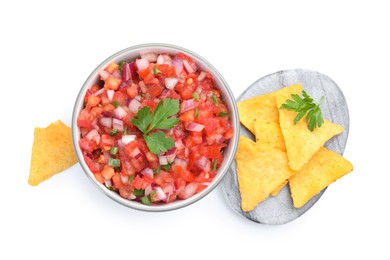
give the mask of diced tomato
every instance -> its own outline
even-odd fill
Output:
[[[138,190],[142,188],[142,186],[143,182],[142,179],[138,174],[131,183],[131,184],[134,188]]]
[[[124,185],[121,179],[121,177],[119,173],[114,173],[113,177],[112,175],[112,180],[115,188],[116,187],[118,189],[124,188],[123,187]]]
[[[231,139],[234,135],[234,128],[231,128],[225,132],[224,137],[226,139]]]
[[[186,181],[188,182],[192,182],[196,180],[195,179],[191,172],[178,165],[174,164],[172,166],[172,171],[177,178],[181,178]]]
[[[115,145],[115,138],[106,134],[102,134],[101,137],[100,143],[100,147],[105,151],[109,151],[111,148],[111,147]]]
[[[148,95],[153,99],[161,95],[163,88],[160,84],[154,84],[150,86],[147,89],[146,95]]]
[[[195,119],[194,112],[196,111],[192,110],[191,110],[184,112],[179,118],[179,120],[183,122],[187,122],[194,121]]]
[[[116,91],[113,96],[112,102],[117,101],[119,102],[121,106],[126,106],[127,99],[125,95],[121,92],[120,91]]]
[[[94,175],[97,181],[102,184],[106,181],[105,180],[103,176],[100,172],[96,172],[95,174],[94,172]]]
[[[111,167],[107,165],[105,165],[102,170],[101,173],[105,180],[110,180],[113,176],[115,173],[114,168]]]
[[[156,78],[155,77],[153,73],[149,73],[144,79],[144,83],[147,84],[158,84],[159,82],[160,81]]]
[[[105,69],[105,70],[111,74],[115,72],[119,67],[119,65],[117,63],[113,62],[112,63],[108,65]]]
[[[127,95],[131,98],[135,98],[139,93],[139,88],[137,84],[132,83],[131,86],[126,89],[126,91]]]
[[[134,189],[130,186],[132,185],[122,185],[124,186],[120,188],[119,191],[120,196],[126,199],[130,199],[129,198],[131,195]]]
[[[208,158],[214,159],[218,159],[221,155],[220,149],[221,151],[221,146],[219,145],[211,145],[209,146],[201,146],[199,149],[199,153],[204,156]]]
[[[177,93],[177,92],[173,90],[169,90],[167,96],[167,98],[174,99],[180,99],[180,95],[178,94]]]
[[[104,88],[106,89],[113,90],[117,90],[119,87],[122,81],[121,79],[111,77],[109,78],[105,81]]]
[[[153,113],[154,111],[157,106],[157,102],[156,104],[153,100],[145,99],[144,99],[141,104],[141,107],[148,106],[151,110]]]
[[[90,128],[92,127],[92,123],[94,119],[93,117],[87,109],[83,109],[80,113],[77,119],[77,124],[79,127]]]
[[[101,99],[100,97],[96,96],[91,96],[88,98],[87,105],[85,105],[89,108],[95,107],[96,106],[100,103]]]
[[[87,152],[92,152],[98,148],[98,146],[95,141],[86,139],[87,138],[82,138],[79,140],[79,144],[80,148]]]
[[[161,170],[159,171],[161,172],[155,175],[154,176],[154,181],[157,185],[161,186],[167,183],[171,183],[175,181],[174,180],[171,174],[165,171]]]
[[[215,118],[211,118],[205,125],[204,131],[205,131],[208,136],[209,136],[213,135],[216,129],[218,128],[219,124],[219,120]]]
[[[141,71],[137,71],[138,74],[141,79],[143,79],[150,74],[151,74],[153,73],[151,69],[149,68],[147,68]]]
[[[85,155],[84,156],[83,155],[84,159],[84,160],[90,170],[94,173],[98,173],[99,171],[99,174],[102,167],[98,162],[92,160],[89,156]]]

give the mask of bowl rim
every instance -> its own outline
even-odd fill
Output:
[[[205,59],[196,53],[180,46],[164,43],[146,43],[132,46],[121,50],[111,55],[100,63],[90,74],[83,84],[78,94],[74,105],[72,117],[72,138],[74,149],[82,169],[94,185],[107,196],[118,203],[127,207],[143,211],[154,212],[170,211],[182,208],[192,204],[203,198],[217,187],[229,169],[234,159],[238,145],[239,131],[239,114],[235,98],[227,82],[214,66]],[[159,49],[157,48],[168,49],[172,51],[182,52],[189,55],[199,61],[208,68],[213,75],[214,79],[218,79],[223,86],[218,85],[219,89],[224,88],[227,94],[226,98],[230,100],[231,106],[229,110],[232,114],[230,121],[235,130],[234,136],[229,142],[231,155],[228,157],[224,157],[223,165],[219,168],[217,174],[207,188],[185,200],[176,200],[170,203],[154,205],[145,205],[139,202],[128,200],[122,197],[117,193],[108,189],[103,185],[97,182],[89,168],[86,164],[78,144],[79,135],[79,129],[77,125],[77,118],[82,108],[81,104],[84,98],[85,92],[98,74],[99,71],[110,62],[119,57],[128,53],[137,52],[141,52],[145,49]]]

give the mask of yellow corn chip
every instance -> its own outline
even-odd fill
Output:
[[[241,123],[253,133],[255,133],[253,125],[253,121],[256,119],[261,119],[267,122],[278,124],[279,122],[279,114],[278,107],[276,104],[276,100],[274,96],[286,93],[289,97],[290,93],[300,93],[302,90],[302,84],[297,84],[295,85],[289,86],[267,94],[258,96],[245,100],[241,101],[237,104],[240,116]]]
[[[330,184],[353,170],[353,165],[343,157],[340,155],[323,147],[322,147],[304,167],[289,180],[289,184],[294,205],[294,207],[299,208],[301,207],[314,196]]]
[[[283,136],[279,123],[274,123],[260,119],[255,119],[253,123],[255,138],[256,136],[256,142],[260,144],[267,144],[272,146],[277,149],[279,149],[285,152],[286,152],[285,142]]]
[[[280,125],[285,142],[289,163],[290,168],[295,171],[300,169],[309,162],[310,158],[324,145],[324,143],[334,136],[342,132],[344,128],[325,119],[324,118],[324,123],[320,128],[316,128],[312,131],[309,130],[305,119],[301,119],[298,123],[294,125],[294,119],[298,112],[281,109],[279,111]],[[283,94],[276,97],[277,101],[277,106],[280,107],[286,100],[290,98],[290,95],[287,96]],[[300,94],[300,92],[296,92],[295,94]]]
[[[278,195],[280,191],[288,182],[288,180],[286,180],[282,182],[279,186],[280,187],[278,187],[273,191],[272,191],[270,195],[274,197]]]
[[[280,184],[292,176],[295,173],[289,169],[286,153],[274,148],[269,145],[260,145],[247,138],[240,136],[238,148],[235,158],[236,162],[239,187],[241,195],[241,209],[246,212],[253,210],[257,205],[268,197],[269,197],[270,193],[280,186]]]
[[[77,161],[76,155],[73,148],[72,142],[71,129],[62,122],[61,121],[57,121],[51,124],[46,128],[35,128],[31,162],[28,183],[31,185],[35,186],[45,180],[75,164]]]

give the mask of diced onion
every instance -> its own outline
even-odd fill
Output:
[[[127,184],[129,180],[129,177],[127,176],[125,176],[121,174],[121,176],[120,174],[121,180],[123,184]]]
[[[182,139],[179,139],[175,141],[175,147],[179,150],[186,148],[185,147],[182,141]]]
[[[104,92],[105,90],[106,89],[102,88],[100,89],[93,94],[93,96],[98,96]]]
[[[171,89],[173,89],[176,85],[179,80],[179,78],[165,78],[165,84],[166,88]]]
[[[113,90],[107,90],[107,96],[110,102],[112,102],[115,91]]]
[[[142,156],[142,154],[140,150],[136,147],[132,152],[131,154],[133,158],[137,159],[138,158],[141,156]]]
[[[161,187],[155,187],[156,196],[155,197],[156,201],[161,201],[166,199],[167,197],[166,193],[163,191]]]
[[[175,66],[176,70],[176,74],[179,75],[180,75],[183,69],[183,62],[180,58],[176,57],[172,60],[172,65]]]
[[[123,145],[125,145],[135,140],[136,139],[136,135],[123,135],[121,139]]]
[[[156,62],[157,60],[157,54],[153,52],[149,52],[145,53],[140,53],[140,55],[142,59],[146,59],[149,62]]]
[[[148,167],[144,169],[141,171],[141,175],[142,174],[148,177],[153,178],[154,174],[152,169]]]
[[[141,58],[142,59],[137,59],[136,61],[136,65],[139,71],[141,71],[147,69],[149,66],[149,61],[147,59]]]
[[[196,103],[195,103],[194,99],[187,99],[189,100],[184,100],[180,105],[180,113],[183,113],[189,110],[191,110],[195,108],[196,107]]]
[[[199,157],[195,162],[195,165],[200,169],[206,172],[210,171],[211,166],[211,162],[204,156]]]
[[[96,142],[96,144],[99,144],[100,142],[100,136],[97,130],[95,129],[93,129],[87,133],[85,137],[89,140],[92,140]]]
[[[112,127],[112,118],[108,117],[101,117],[99,121],[101,125],[105,127],[110,128]]]
[[[200,132],[204,129],[204,125],[193,122],[189,122],[185,124],[185,128],[189,131],[196,132]]]
[[[117,131],[123,132],[124,130],[124,128],[123,121],[115,118],[113,120],[113,128],[119,130]]]
[[[172,148],[166,152],[166,158],[168,162],[168,163],[172,163],[174,160],[176,156],[176,153],[177,149],[178,148],[174,147]]]
[[[110,75],[107,71],[103,70],[100,70],[99,72],[100,78],[101,80],[106,81],[110,76]]]
[[[135,98],[131,100],[128,106],[129,110],[133,113],[134,113],[134,114],[138,112],[139,108],[141,107],[141,103]]]
[[[207,73],[203,71],[202,71],[197,78],[197,79],[199,82],[203,81],[206,77]]]
[[[162,165],[167,165],[168,164],[167,157],[165,156],[159,156],[159,164]]]
[[[174,164],[178,165],[185,169],[187,168],[188,164],[188,162],[184,159],[176,157],[174,160]]]
[[[105,186],[108,188],[112,187],[112,184],[111,180],[105,180]]]
[[[145,195],[148,196],[153,190],[152,184],[150,184],[146,186],[145,191]]]
[[[183,60],[183,63],[184,67],[188,73],[193,73],[194,71],[194,70],[190,64],[187,62],[189,61]]]
[[[120,106],[118,106],[114,111],[115,117],[119,118],[120,119],[121,119],[127,115],[127,112]]]

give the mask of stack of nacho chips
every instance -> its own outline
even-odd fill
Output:
[[[241,196],[241,206],[243,211],[251,211],[261,202],[271,195],[275,196],[288,181],[294,205],[297,208],[301,207],[316,194],[333,182],[353,170],[352,164],[338,154],[322,147],[327,141],[344,130],[342,126],[337,125],[325,119],[323,125],[313,131],[308,130],[306,120],[300,120],[297,124],[293,124],[297,112],[279,109],[282,104],[294,94],[300,95],[302,91],[302,85],[298,84],[283,88],[277,91],[242,101],[238,103],[241,123],[255,135],[256,142],[241,136],[236,156],[237,174]]]

